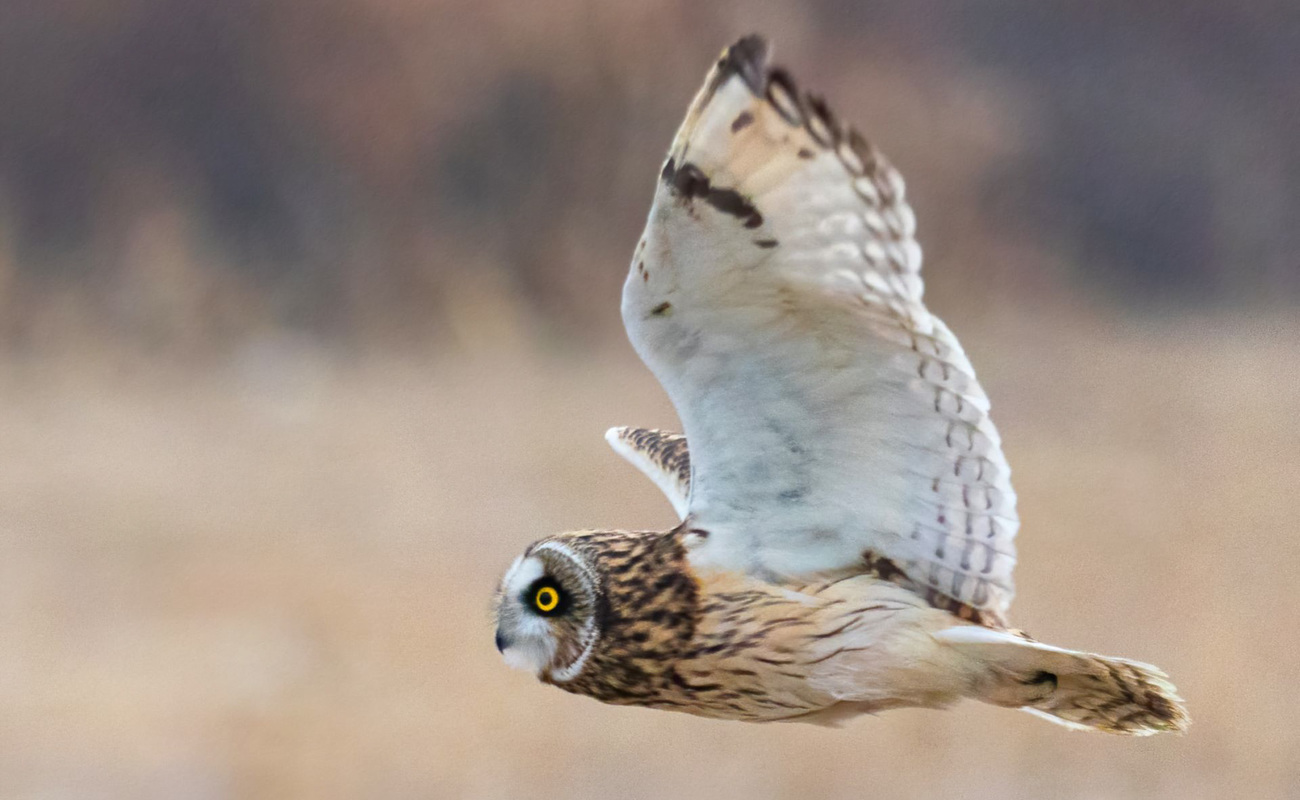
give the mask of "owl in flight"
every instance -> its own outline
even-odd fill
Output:
[[[623,292],[622,315],[633,346],[671,396],[685,435],[621,427],[606,434],[612,446],[660,486],[681,517],[681,525],[664,532],[578,531],[547,537],[529,546],[508,570],[498,591],[496,643],[508,664],[534,672],[544,682],[609,703],[676,710],[713,718],[834,724],[854,715],[901,707],[945,707],[964,697],[1026,711],[1070,728],[1138,735],[1185,730],[1189,717],[1165,674],[1148,664],[1045,645],[1008,626],[1018,521],[1008,468],[984,393],[956,337],[924,306],[915,220],[897,170],[817,96],[800,92],[786,71],[768,66],[766,41],[750,35],[723,52],[692,104],[669,152]]]

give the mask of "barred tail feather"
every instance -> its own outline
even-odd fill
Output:
[[[1184,732],[1191,723],[1182,700],[1164,673],[1154,666],[1134,661],[1063,649],[1035,642],[1012,633],[975,626],[960,626],[935,633],[935,638],[977,662],[974,698],[997,705],[1019,708],[1050,721],[1074,729],[1143,736],[1165,731]]]

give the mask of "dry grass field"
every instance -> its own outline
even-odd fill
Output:
[[[503,665],[492,645],[489,603],[498,574],[530,539],[564,527],[668,525],[672,512],[651,486],[606,450],[600,434],[611,424],[674,424],[666,398],[621,340],[595,353],[509,347],[452,356],[339,355],[290,341],[266,343],[218,364],[184,367],[88,348],[55,357],[6,356],[0,378],[0,796],[7,798],[310,798],[745,797],[1163,798],[1300,796],[1300,634],[1300,360],[1300,324],[1292,317],[1179,319],[1149,325],[1045,316],[954,323],[987,386],[1016,477],[1023,520],[1016,624],[1050,642],[1147,660],[1167,668],[1187,699],[1195,723],[1189,736],[1134,740],[1070,733],[1021,714],[968,704],[946,713],[903,711],[861,720],[840,731],[793,725],[751,726],[599,704],[542,686]]]

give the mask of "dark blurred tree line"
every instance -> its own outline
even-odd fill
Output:
[[[872,2],[748,3],[411,0],[49,0],[0,5],[0,336],[20,344],[69,325],[162,341],[214,341],[283,326],[329,337],[473,335],[478,316],[517,315],[545,329],[577,334],[609,331],[617,322],[616,292],[647,207],[659,161],[690,95],[716,51],[739,33],[758,29],[776,40],[778,56],[882,146],[909,176],[934,291],[1101,297],[1138,309],[1300,300],[1300,5],[1280,0],[1185,2]]]

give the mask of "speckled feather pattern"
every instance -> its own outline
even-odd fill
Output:
[[[676,482],[689,488],[690,480],[690,458],[686,440],[683,435],[654,429],[624,428],[623,437],[633,448],[642,453],[661,471],[673,476]]]
[[[944,614],[928,606],[917,595],[864,576],[797,586],[779,586],[727,573],[696,573],[687,561],[684,529],[665,532],[574,532],[541,541],[560,541],[587,559],[603,578],[597,614],[603,635],[581,675],[569,681],[554,681],[548,672],[541,677],[567,690],[613,704],[649,706],[726,719],[764,721],[805,717],[850,703],[858,713],[901,705],[944,705],[961,697],[960,687],[928,685],[907,699],[897,695],[899,683],[880,682],[890,689],[879,693],[835,677],[840,672],[880,675],[909,670],[909,636],[927,626],[935,629],[950,624]]]
[[[608,430],[605,437],[612,447],[659,486],[678,512],[683,518],[688,510],[691,478],[690,457],[685,435],[660,430],[624,427]]]

